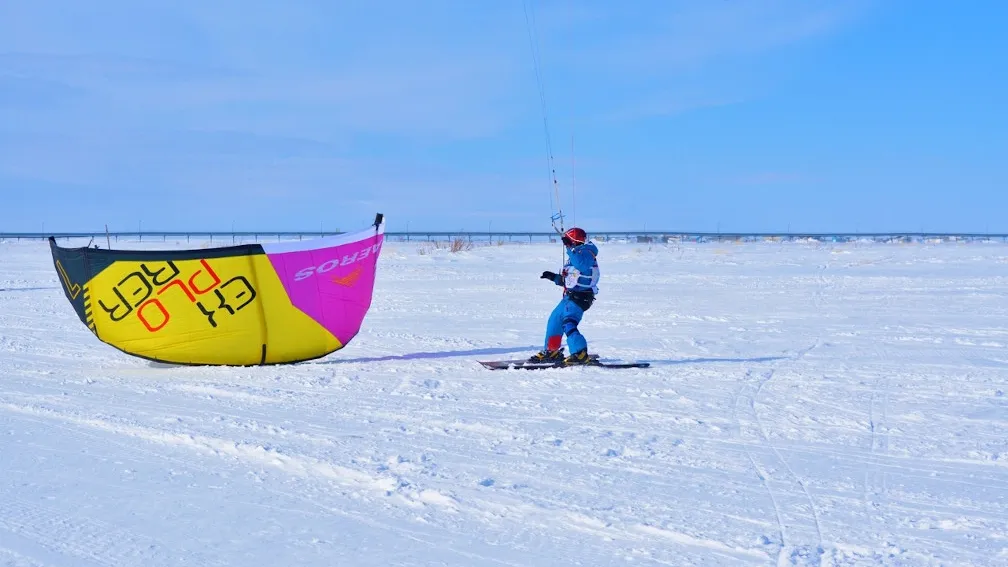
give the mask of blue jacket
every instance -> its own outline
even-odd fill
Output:
[[[555,283],[564,287],[567,292],[585,293],[589,292],[593,295],[598,293],[597,285],[600,277],[600,273],[597,260],[598,248],[593,242],[589,241],[584,244],[569,249],[565,249],[567,254],[567,260],[561,273],[554,278]]]

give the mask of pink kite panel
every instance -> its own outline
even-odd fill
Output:
[[[314,241],[267,245],[263,247],[294,305],[327,329],[343,344],[348,343],[358,332],[371,303],[377,263],[384,237],[384,223],[378,226],[355,233],[320,239]]]

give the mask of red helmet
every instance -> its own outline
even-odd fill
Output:
[[[576,227],[572,227],[565,232],[562,237],[562,240],[565,246],[572,247],[583,244],[587,241],[587,234],[583,229]]]

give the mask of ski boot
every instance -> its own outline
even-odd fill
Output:
[[[529,363],[562,363],[564,360],[564,353],[562,348],[558,350],[543,350],[532,356],[526,361]]]
[[[597,365],[599,364],[597,355],[588,355],[587,348],[574,353],[565,358],[563,362],[565,366],[582,365]]]

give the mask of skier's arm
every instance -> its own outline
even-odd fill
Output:
[[[557,285],[563,285],[563,277],[559,274],[549,271],[544,271],[541,276],[541,279],[545,279],[553,281]]]

